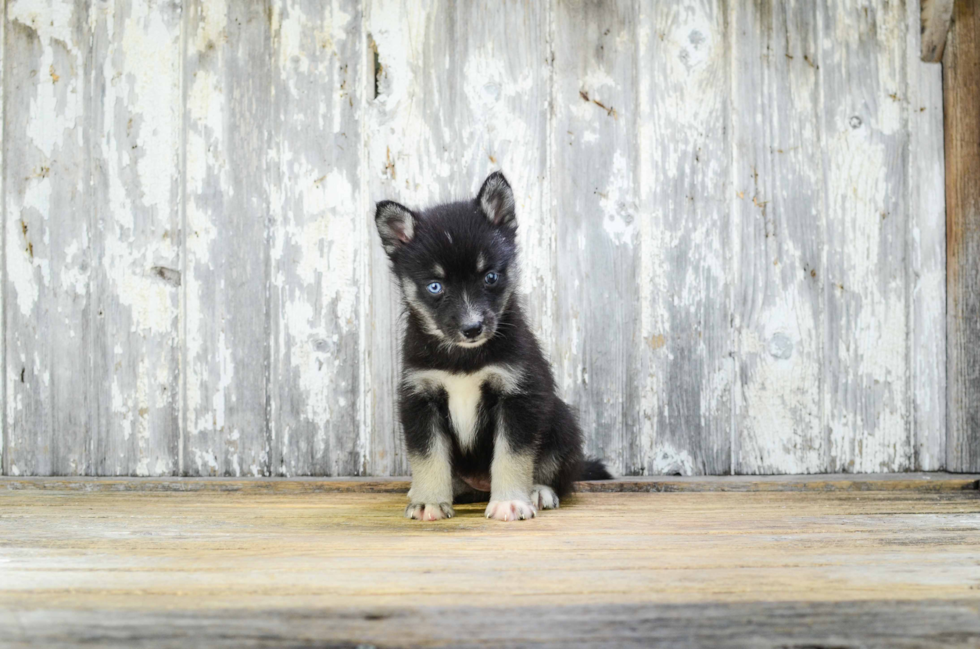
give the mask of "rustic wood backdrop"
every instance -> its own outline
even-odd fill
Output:
[[[2,28],[4,401],[3,466],[5,474],[202,475],[384,475],[408,472],[394,412],[400,308],[372,222],[373,202],[388,197],[414,206],[471,195],[488,172],[503,168],[517,191],[527,304],[564,394],[580,413],[590,453],[606,458],[618,474],[933,471],[946,467],[945,274],[942,68],[920,62],[917,0],[420,2],[416,0],[7,0]]]

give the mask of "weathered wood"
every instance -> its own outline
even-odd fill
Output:
[[[267,2],[192,0],[185,7],[185,152],[184,253],[182,330],[185,337],[182,370],[184,432],[180,472],[189,475],[268,475],[270,442],[267,435],[267,381],[269,372],[270,316],[268,305],[270,254],[267,233],[274,176],[270,171],[273,127],[271,10]]]
[[[102,475],[169,475],[176,472],[179,437],[179,386],[180,206],[180,154],[182,137],[181,46],[181,7],[175,3],[156,4],[139,0],[119,0],[99,6],[91,18],[92,44],[91,142],[94,230],[88,234],[88,245],[93,252],[92,288],[99,314],[92,322],[92,378],[99,392],[94,414],[95,440],[93,472]]]
[[[554,4],[554,114],[551,183],[557,231],[557,377],[560,393],[574,408],[585,434],[587,454],[604,458],[613,473],[634,472],[634,460],[624,457],[629,443],[626,432],[637,428],[632,405],[639,401],[631,359],[637,343],[634,335],[637,313],[635,266],[638,209],[636,123],[635,52],[636,6],[632,0],[601,3],[586,1]]]
[[[953,24],[943,61],[943,89],[945,104],[945,122],[947,245],[947,375],[948,381],[946,467],[952,471],[980,470],[980,111],[976,108],[980,102],[980,9],[976,2],[957,1],[954,10]]]
[[[69,640],[91,644],[165,644],[170,637],[186,646],[251,646],[293,637],[298,645],[349,646],[360,643],[388,646],[480,644],[487,646],[536,644],[609,646],[613,639],[635,642],[664,639],[676,646],[711,644],[727,646],[975,646],[979,635],[980,503],[976,492],[580,494],[532,520],[511,525],[484,519],[481,506],[461,506],[455,519],[425,525],[402,516],[403,494],[103,493],[5,491],[0,494],[4,515],[4,554],[13,560],[0,563],[0,607],[3,638],[48,646]]]
[[[361,281],[359,266],[367,261],[370,243],[359,237],[366,217],[361,199],[363,56],[360,3],[349,1],[325,6],[317,0],[274,0],[273,34],[277,50],[274,93],[278,129],[272,146],[278,174],[273,204],[271,299],[272,354],[270,383],[271,475],[356,475],[364,471],[361,443],[361,303],[369,292]]]
[[[311,477],[287,478],[235,478],[183,477],[161,478],[53,477],[5,477],[0,478],[0,490],[78,491],[89,492],[183,492],[308,493],[407,493],[410,487],[410,477],[362,478],[315,478]]]
[[[730,102],[731,54],[726,2],[642,3],[638,60],[644,62],[638,94],[639,185],[641,189],[639,276],[639,336],[630,346],[637,356],[639,401],[636,407],[639,424],[637,456],[643,463],[635,469],[652,474],[722,474],[731,472],[733,350],[731,325],[732,253],[730,230],[731,179]]]
[[[736,288],[733,307],[738,359],[733,458],[734,472],[751,474],[827,472],[827,447],[821,413],[823,350],[823,253],[825,246],[824,171],[821,156],[818,72],[815,63],[818,45],[816,17],[812,3],[736,3],[734,10],[734,45],[732,75],[734,213]]]
[[[908,170],[908,267],[909,336],[908,355],[912,437],[915,471],[934,471],[946,468],[946,279],[945,194],[943,138],[943,96],[941,67],[923,63],[918,56],[920,33],[910,27],[906,55],[908,63],[908,97],[907,101],[909,141]],[[906,0],[909,25],[914,25],[919,11],[915,0]]]
[[[600,481],[578,482],[576,489],[588,493],[724,492],[889,491],[927,492],[977,490],[980,486],[977,475],[939,473],[899,473],[895,474],[828,474],[817,476],[647,476]],[[0,490],[167,492],[174,491],[285,493],[406,493],[410,485],[409,477],[369,478],[188,478],[2,477],[0,481]]]
[[[921,60],[925,62],[936,63],[943,61],[943,55],[953,11],[954,0],[921,0],[920,20],[921,26],[920,31],[921,37],[920,52]],[[910,0],[908,4],[913,5],[915,0]]]
[[[578,482],[576,486],[578,491],[586,493],[649,493],[672,492],[826,492],[849,491],[873,492],[884,491],[908,491],[924,493],[943,492],[977,491],[980,487],[977,476],[962,474],[928,473],[899,473],[895,474],[824,474],[817,476],[784,475],[766,476],[724,476],[652,477],[648,476],[605,481]]]
[[[950,330],[959,332],[947,368],[939,68],[921,63],[920,14],[932,15],[943,1],[825,0],[819,3],[647,2],[466,3],[338,0],[328,6],[307,0],[149,2],[113,0],[90,6],[69,0],[8,0],[0,36],[4,237],[4,434],[0,464],[9,474],[400,475],[408,472],[394,410],[402,310],[371,220],[373,202],[387,197],[415,206],[469,196],[491,169],[504,169],[517,191],[525,293],[530,318],[555,363],[561,391],[581,415],[589,450],[623,474],[881,471],[980,467],[978,433],[946,432],[946,371],[958,373],[948,401],[958,432],[980,429],[974,300],[976,271],[969,224],[950,225]],[[977,167],[963,167],[954,190],[969,198]],[[961,54],[946,75],[974,74]],[[954,146],[974,150],[973,130]]]
[[[815,65],[819,67],[822,103],[820,107],[824,167],[826,175],[826,237],[823,286],[825,303],[823,418],[829,436],[829,471],[859,472],[909,469],[913,466],[907,362],[908,328],[907,318],[908,154],[906,63],[906,14],[903,5],[875,0],[855,4],[841,1],[818,3],[819,49]]]
[[[400,369],[399,341],[404,324],[398,288],[391,278],[386,257],[373,226],[374,202],[387,199],[396,200],[412,208],[422,208],[434,203],[462,198],[470,192],[475,179],[462,180],[458,171],[460,145],[456,140],[458,94],[455,67],[448,62],[456,59],[456,16],[452,5],[433,1],[421,3],[410,0],[380,0],[368,4],[366,16],[368,42],[377,62],[368,87],[376,92],[366,111],[366,188],[369,214],[363,215],[371,224],[367,245],[370,249],[371,308],[366,321],[372,323],[366,335],[369,363],[365,397],[372,406],[370,417],[372,436],[366,459],[369,474],[395,475],[409,472],[395,411],[396,391]]]
[[[85,474],[97,471],[96,448],[100,393],[106,377],[97,375],[93,352],[105,315],[95,283],[99,261],[94,249],[99,236],[91,185],[92,112],[99,98],[93,96],[90,14],[85,3],[55,0],[40,13],[30,2],[23,0],[6,5],[4,162],[5,210],[5,355],[7,454],[4,460],[7,474]]]
[[[476,194],[482,181],[494,170],[502,170],[513,188],[517,210],[521,281],[521,291],[527,316],[545,351],[553,359],[560,344],[555,334],[556,282],[555,216],[550,206],[549,133],[551,110],[551,49],[548,3],[530,3],[511,0],[492,4],[464,2],[456,4],[456,41],[460,59],[454,64],[458,103],[455,119],[459,161],[458,170],[461,199]]]
[[[868,649],[974,649],[980,640],[980,604],[970,600],[899,602],[884,600],[850,602],[778,602],[611,605],[564,605],[555,603],[483,608],[473,605],[455,607],[369,606],[323,610],[302,608],[250,610],[226,610],[137,612],[50,610],[9,613],[10,641],[55,649],[78,646],[80,638],[102,647],[152,646],[157,647],[250,649],[278,644],[290,646],[359,647],[388,646],[411,647],[449,646],[476,649],[490,645],[502,648],[614,647],[644,649],[648,647],[764,649],[771,647],[860,647]],[[329,639],[320,644],[310,638]],[[447,620],[466,622],[447,625]]]
[[[4,93],[6,75],[4,66],[6,37],[6,2],[4,2],[3,11],[0,15],[0,232],[5,238],[6,224],[6,176],[4,162],[4,135],[6,120]],[[7,396],[6,337],[6,316],[0,316],[0,364],[0,370],[3,374],[0,380],[0,415],[3,419],[0,423],[0,476],[7,475],[8,436],[6,401]],[[0,305],[5,305],[8,292],[6,284],[6,245],[0,245],[0,262],[3,270],[0,276]]]

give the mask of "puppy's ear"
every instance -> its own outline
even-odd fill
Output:
[[[390,257],[398,248],[410,242],[414,235],[416,218],[409,209],[393,201],[383,201],[376,204],[375,221],[385,250]]]
[[[512,190],[508,182],[502,173],[498,171],[491,174],[484,182],[477,196],[477,202],[485,215],[495,226],[504,227],[515,231],[517,227],[514,198]]]

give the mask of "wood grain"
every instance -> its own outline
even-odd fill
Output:
[[[411,208],[423,208],[435,203],[453,200],[469,193],[473,180],[467,179],[465,191],[457,170],[459,150],[455,118],[460,90],[454,82],[455,70],[447,63],[456,57],[456,13],[451,5],[439,2],[416,2],[408,0],[385,0],[370,3],[366,15],[369,46],[376,54],[375,71],[371,78],[373,94],[366,117],[366,193],[371,213],[364,215],[372,225],[366,245],[370,246],[371,308],[367,318],[371,325],[367,335],[370,375],[367,383],[372,437],[367,461],[369,474],[391,475],[409,472],[395,410],[396,390],[400,369],[400,339],[404,325],[399,290],[390,275],[388,262],[373,225],[374,202],[393,199]]]
[[[946,465],[950,471],[967,471],[980,469],[980,262],[980,113],[976,110],[980,97],[980,11],[975,2],[960,1],[955,4],[953,22],[943,62],[943,88],[945,104],[946,195],[947,215],[947,373],[948,380]]]
[[[974,240],[969,219],[975,175],[975,113],[947,114],[947,150],[951,152],[948,304],[940,69],[919,60],[932,37],[919,27],[943,2],[864,0],[748,4],[718,0],[449,3],[438,0],[338,0],[327,5],[306,0],[109,0],[93,5],[67,0],[7,0],[1,35],[2,140],[4,421],[0,465],[7,475],[398,476],[408,471],[394,409],[403,311],[371,219],[376,200],[393,199],[414,207],[471,196],[487,172],[503,169],[518,195],[524,298],[565,397],[581,416],[589,450],[623,475],[935,470],[979,470],[977,383]],[[975,103],[971,31],[976,9],[958,7],[961,50],[946,56],[947,102]]]
[[[98,644],[136,640],[246,646],[295,638],[300,644],[405,646],[478,642],[491,645],[550,643],[598,645],[617,638],[634,642],[664,637],[679,647],[705,636],[717,645],[784,646],[764,638],[795,638],[788,646],[870,646],[890,640],[893,646],[973,646],[977,642],[980,510],[977,492],[943,493],[897,492],[581,494],[531,521],[506,525],[483,518],[481,506],[460,506],[456,518],[427,525],[402,518],[403,494],[119,493],[0,491],[7,534],[0,572],[0,619],[6,639],[52,645],[74,638]],[[445,620],[468,620],[465,631]],[[534,614],[504,618],[517,608]]]
[[[7,451],[4,460],[6,474],[90,474],[99,469],[95,442],[101,428],[98,420],[106,377],[98,374],[93,354],[105,316],[97,286],[99,237],[92,191],[93,83],[94,61],[90,53],[90,14],[85,3],[55,1],[40,15],[28,1],[6,3],[4,154],[5,220],[5,358]]]
[[[641,188],[640,265],[637,283],[640,294],[639,335],[630,348],[637,356],[639,391],[639,452],[643,464],[635,470],[652,474],[723,474],[731,472],[733,345],[731,293],[735,279],[732,265],[731,216],[731,73],[728,3],[701,0],[672,3],[645,3],[641,6],[638,60],[644,64],[638,96],[639,184]]]
[[[920,14],[921,27],[920,31],[921,37],[920,53],[922,62],[937,63],[942,61],[945,46],[953,12],[954,0],[922,0]],[[907,4],[913,5],[914,1]]]
[[[458,111],[452,120],[456,123],[459,185],[462,199],[475,196],[483,180],[498,168],[504,172],[514,192],[517,211],[521,282],[520,291],[526,314],[546,353],[554,359],[560,345],[556,333],[556,222],[550,204],[552,175],[549,163],[552,154],[549,149],[553,110],[551,106],[552,52],[548,4],[510,0],[502,3],[456,3],[457,50],[464,53],[455,67],[454,83],[458,89]]]
[[[179,410],[179,304],[181,280],[180,157],[182,136],[181,93],[181,7],[177,5],[124,0],[99,6],[90,20],[92,39],[91,151],[94,228],[87,240],[96,262],[92,269],[92,288],[99,314],[92,324],[92,377],[99,396],[94,406],[94,473],[102,475],[170,475],[176,473],[180,431]]]
[[[964,474],[932,473],[898,473],[894,474],[827,474],[816,476],[647,476],[598,481],[577,482],[576,489],[588,493],[726,492],[889,491],[909,491],[922,492],[980,490],[980,476]],[[290,493],[406,493],[410,486],[410,477],[380,478],[200,478],[113,478],[91,477],[0,477],[0,490],[169,492],[175,491]]]
[[[913,463],[909,400],[907,296],[907,241],[908,233],[907,176],[908,144],[905,49],[907,16],[903,6],[873,0],[859,3],[840,2],[820,3],[817,16],[820,48],[815,65],[819,66],[822,103],[820,108],[823,162],[826,173],[826,244],[823,250],[825,317],[823,414],[828,437],[829,471],[859,472],[910,469]]]
[[[270,332],[268,296],[271,263],[268,230],[273,177],[269,169],[273,130],[271,13],[267,3],[236,0],[226,3],[196,0],[184,6],[186,50],[184,253],[182,324],[184,338],[182,367],[184,427],[181,472],[188,475],[269,475],[271,442],[267,423]]]
[[[5,57],[7,18],[6,20],[6,1],[0,19],[0,229],[6,242],[6,176],[4,162],[4,136],[6,117],[4,95],[6,72],[4,63]],[[7,396],[6,339],[6,319],[5,314],[0,317],[0,367],[3,373],[0,379],[0,412],[3,419],[0,423],[0,476],[7,474],[8,437],[6,400]],[[8,291],[6,284],[6,245],[1,245],[0,250],[0,263],[3,269],[0,275],[0,305],[5,304]]]
[[[173,611],[119,615],[113,610],[85,611],[46,610],[8,614],[13,646],[76,647],[79,636],[105,647],[145,646],[182,648],[257,648],[277,644],[309,646],[312,638],[326,640],[313,646],[346,647],[381,646],[417,647],[448,646],[468,648],[498,647],[509,648],[622,647],[644,649],[651,646],[679,648],[760,649],[764,647],[828,647],[973,649],[980,638],[980,605],[970,600],[901,602],[883,600],[856,602],[780,602],[556,606],[551,604],[481,608],[476,606],[446,607],[353,607],[327,610],[304,609],[249,611]],[[465,629],[445,621],[466,620]]]
[[[559,392],[572,406],[585,433],[587,455],[604,458],[614,473],[634,472],[633,461],[623,457],[628,448],[627,431],[636,429],[633,371],[631,357],[637,343],[634,334],[637,312],[635,262],[638,217],[636,127],[635,51],[636,3],[627,0],[602,4],[588,1],[556,3],[554,19],[554,135],[551,172],[557,235],[557,320],[558,354],[555,360]]]
[[[946,465],[946,436],[947,424],[946,401],[946,214],[943,137],[943,83],[941,66],[923,63],[918,57],[920,33],[910,27],[907,48],[909,157],[908,162],[908,239],[909,347],[910,400],[914,469],[921,471],[942,470]],[[908,24],[913,25],[918,9],[915,0],[907,0]]]
[[[738,3],[734,10],[735,50],[732,57],[734,218],[736,235],[734,314],[738,363],[733,460],[736,474],[815,473],[828,471],[828,453],[821,411],[824,325],[823,289],[825,278],[822,254],[825,248],[824,168],[821,156],[818,70],[814,61],[817,55],[817,22],[812,3]]]
[[[369,292],[361,282],[359,267],[367,259],[370,243],[358,237],[365,217],[361,198],[364,49],[359,2],[341,2],[324,7],[320,1],[278,0],[272,6],[277,59],[273,94],[278,128],[272,145],[277,162],[272,171],[277,194],[273,199],[271,295],[270,438],[270,473],[276,475],[356,475],[365,471],[361,439],[362,392],[361,303]]]

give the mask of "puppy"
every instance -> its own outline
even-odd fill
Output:
[[[399,392],[399,412],[413,476],[405,517],[429,521],[453,517],[453,498],[476,500],[481,492],[490,492],[486,518],[509,521],[533,518],[541,509],[558,508],[560,499],[573,490],[574,480],[612,478],[600,461],[583,459],[581,432],[568,406],[556,394],[552,371],[528,325],[516,294],[518,280],[515,203],[510,185],[500,172],[488,176],[474,200],[440,205],[418,212],[391,201],[377,203],[376,224],[407,308],[402,377]]]

